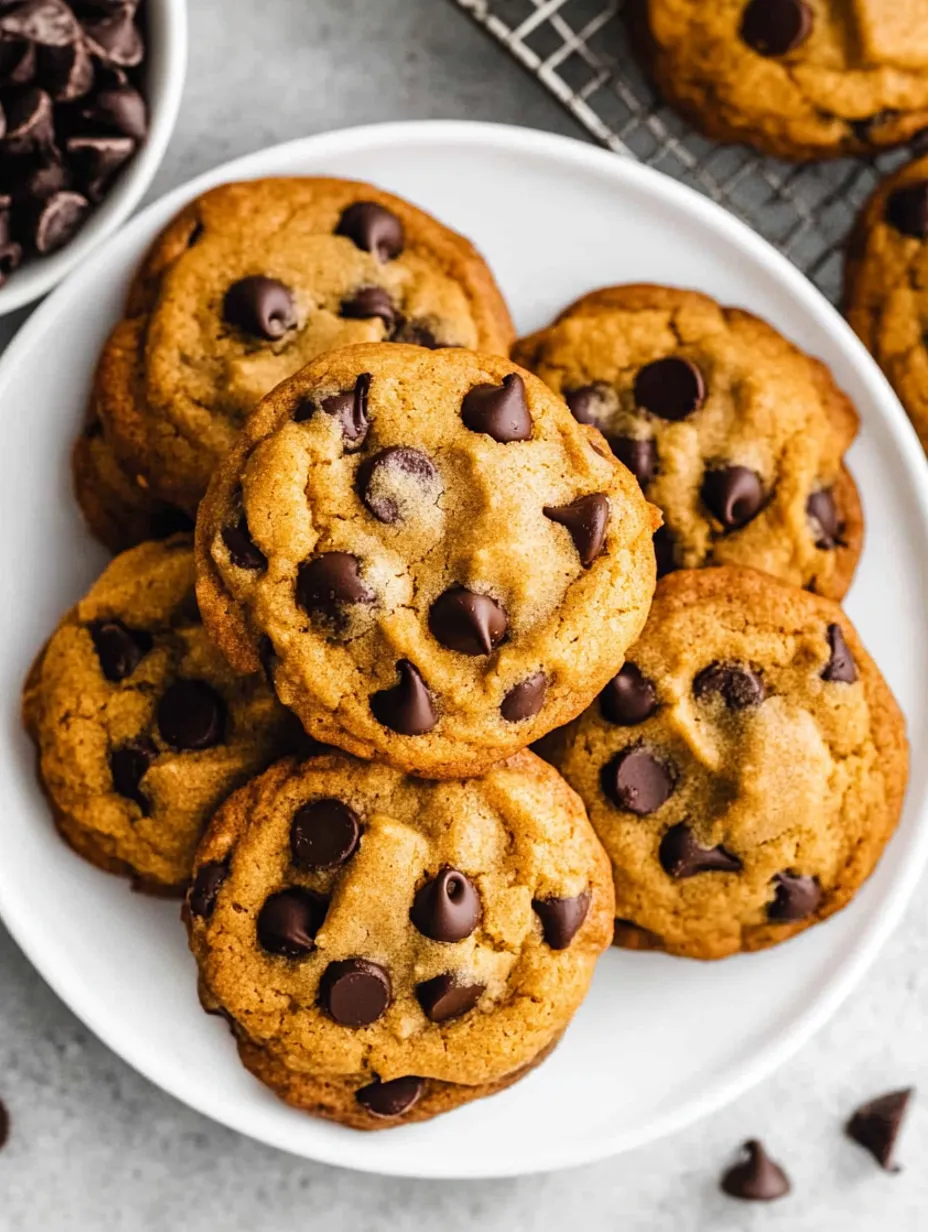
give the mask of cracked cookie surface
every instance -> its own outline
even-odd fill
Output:
[[[394,339],[430,346],[464,346],[505,354],[514,335],[506,306],[484,261],[469,242],[407,202],[364,183],[320,178],[293,178],[234,183],[216,188],[188,205],[157,240],[130,289],[125,319],[116,326],[104,348],[95,379],[95,401],[107,440],[131,477],[140,476],[153,496],[194,513],[216,464],[259,399],[321,352],[346,344]]]
[[[721,568],[673,574],[659,582],[648,623],[622,670],[581,718],[550,738],[547,754],[585,801],[590,818],[612,861],[615,881],[618,944],[705,959],[771,946],[845,907],[872,871],[899,819],[908,763],[904,720],[885,682],[838,605],[752,571]]]
[[[38,748],[40,777],[59,830],[75,850],[100,868],[131,877],[137,888],[156,893],[180,893],[188,881],[194,851],[209,818],[227,794],[298,744],[300,726],[276,701],[262,676],[235,676],[203,628],[195,603],[192,536],[179,534],[161,543],[146,543],[116,558],[53,634],[32,669],[24,691],[24,721]]]
[[[478,772],[576,715],[617,669],[645,619],[654,584],[652,533],[657,516],[596,431],[576,423],[559,397],[506,359],[457,350],[432,351],[393,344],[350,347],[319,358],[264,399],[219,467],[201,508],[197,529],[198,597],[206,626],[240,671],[264,664],[279,695],[317,740],[427,776],[454,777]]]
[[[609,864],[577,797],[552,768],[526,750],[474,781],[428,782],[336,753],[304,762],[282,761],[232,796],[214,818],[201,844],[185,913],[205,1008],[228,1018],[245,1064],[284,1099],[307,1111],[364,1130],[424,1119],[509,1085],[550,1052],[586,994],[596,960],[612,938],[613,902]]]
[[[836,599],[849,587],[861,548],[864,526],[857,490],[842,460],[857,431],[857,414],[824,365],[799,350],[763,321],[740,309],[723,307],[699,292],[636,283],[591,292],[566,309],[551,326],[517,342],[512,356],[565,398],[577,418],[600,429],[619,458],[634,471],[647,496],[663,513],[664,522],[655,539],[659,573],[711,565],[748,565]]]

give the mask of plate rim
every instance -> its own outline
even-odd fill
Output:
[[[374,1159],[353,1160],[353,1134],[334,1133],[313,1146],[312,1155],[286,1141],[284,1134],[250,1128],[234,1108],[218,1108],[184,1094],[181,1076],[155,1056],[133,1053],[132,1041],[121,1038],[113,1020],[99,1014],[95,998],[66,976],[67,968],[48,963],[41,947],[32,943],[28,929],[5,898],[0,874],[0,917],[28,961],[62,1001],[104,1045],[154,1085],[206,1117],[244,1135],[300,1157],[368,1173],[420,1179],[485,1179],[529,1175],[592,1163],[650,1143],[682,1129],[732,1101],[781,1066],[828,1021],[864,975],[901,918],[928,858],[928,794],[918,803],[908,859],[855,949],[781,1036],[738,1064],[723,1082],[654,1117],[642,1133],[605,1134],[592,1150],[590,1142],[560,1143],[534,1161],[501,1159],[493,1167],[457,1167],[390,1158],[380,1165]],[[187,201],[219,182],[274,174],[274,162],[402,145],[430,144],[441,138],[454,145],[538,154],[612,177],[618,184],[627,183],[695,216],[699,224],[741,249],[811,314],[842,349],[900,447],[900,461],[908,473],[923,528],[928,532],[928,463],[913,428],[883,373],[841,316],[799,269],[743,221],[700,193],[656,169],[574,138],[518,126],[476,121],[431,119],[358,125],[288,141],[224,162],[163,194],[117,231],[120,237],[144,234],[157,218],[159,227]],[[21,327],[0,358],[0,401],[34,338],[46,334],[58,316],[94,277],[93,261],[73,269]]]

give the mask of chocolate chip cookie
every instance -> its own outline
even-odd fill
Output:
[[[643,19],[638,22],[642,52],[664,96],[708,136],[725,142],[747,142],[767,154],[787,159],[806,160],[872,153],[907,141],[928,125],[928,17],[923,4],[894,5],[882,0],[714,0],[637,0]]]
[[[280,763],[230,797],[210,825],[199,850],[185,913],[205,1008],[228,1018],[244,1064],[288,1103],[361,1130],[420,1121],[508,1086],[551,1051],[587,992],[596,960],[612,937],[613,900],[609,864],[578,799],[553,769],[525,750],[474,781],[428,782],[340,754]]]
[[[161,543],[147,543],[116,558],[53,634],[30,673],[24,692],[24,721],[38,748],[40,777],[60,833],[77,852],[101,868],[130,877],[137,887],[155,893],[180,893],[188,881],[195,848],[210,816],[227,795],[274,760],[299,746],[299,724],[276,701],[261,675],[237,677],[205,634],[195,603],[192,536],[179,534]]]
[[[888,687],[838,605],[751,570],[720,568],[674,574],[659,583],[646,629],[621,670],[582,717],[553,739],[547,752],[585,802],[614,867],[618,943],[708,960],[776,944],[845,907],[874,868],[899,819],[908,769],[904,721]]]
[[[394,339],[428,347],[465,346],[505,354],[514,337],[508,312],[486,264],[468,241],[406,202],[364,183],[295,177],[230,184],[214,189],[186,207],[156,242],[130,290],[125,319],[116,326],[104,350],[96,377],[95,400],[106,438],[131,476],[140,476],[155,497],[194,513],[216,464],[259,399],[321,352],[346,344]]]
[[[913,423],[924,447],[928,450],[928,289],[928,157],[915,160],[881,184],[864,209],[850,243],[846,272],[846,305],[848,320],[886,374]]]
[[[858,494],[842,457],[857,432],[857,414],[824,365],[799,350],[764,322],[741,309],[725,308],[701,293],[651,285],[626,285],[589,293],[563,312],[551,326],[517,342],[512,355],[564,397],[578,420],[600,428],[617,457],[634,472],[647,496],[663,512],[664,524],[655,537],[659,573],[711,565],[749,565],[832,598],[841,598],[850,584],[862,546],[863,524]]]
[[[395,344],[368,344],[322,355],[262,401],[215,474],[197,522],[198,597],[207,628],[239,671],[265,666],[279,696],[318,740],[426,777],[461,777],[479,772],[579,713],[617,669],[644,622],[654,585],[653,510],[595,430],[577,423],[559,397],[508,360],[457,349],[434,351]]]

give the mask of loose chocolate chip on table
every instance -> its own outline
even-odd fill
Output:
[[[828,488],[812,492],[807,500],[806,511],[816,537],[816,547],[820,549],[832,549],[839,545],[843,528],[840,522],[832,491]]]
[[[656,444],[653,439],[638,439],[629,437],[607,435],[607,441],[613,453],[634,475],[643,491],[656,473],[658,460]]]
[[[657,698],[654,684],[634,663],[626,663],[601,692],[599,699],[602,716],[609,722],[621,726],[633,726],[643,722],[657,710]]]
[[[743,1159],[723,1174],[720,1183],[722,1190],[730,1196],[747,1201],[771,1201],[782,1197],[789,1193],[791,1188],[790,1182],[783,1169],[770,1158],[759,1141],[752,1140],[745,1143],[742,1149]]]
[[[765,496],[762,482],[757,473],[746,467],[736,465],[707,471],[704,477],[701,494],[703,502],[726,530],[739,529],[753,519],[763,506]]]
[[[289,288],[279,280],[262,275],[252,275],[233,283],[226,292],[223,303],[223,317],[226,322],[237,327],[247,334],[273,341],[279,339],[296,324],[296,314],[292,294]]]
[[[532,435],[532,422],[526,399],[524,382],[517,373],[509,373],[499,386],[484,382],[475,386],[464,396],[461,408],[461,417],[465,426],[473,432],[485,434],[501,444],[529,440]]]
[[[485,984],[471,984],[464,982],[458,982],[455,976],[448,974],[443,974],[419,984],[416,989],[417,998],[427,1018],[434,1023],[442,1023],[463,1016],[474,1007],[485,990]]]
[[[602,768],[601,779],[604,794],[619,808],[641,816],[646,816],[661,807],[674,791],[674,779],[669,766],[645,747],[639,745],[619,752]]]
[[[889,1171],[899,1171],[893,1160],[894,1149],[913,1091],[912,1087],[888,1093],[864,1104],[855,1111],[845,1127],[847,1135],[870,1152],[883,1169]]]
[[[445,648],[472,656],[490,654],[505,636],[508,628],[508,618],[504,609],[488,595],[476,593],[462,586],[455,586],[448,589],[431,604],[428,620],[429,629],[435,639]]]
[[[768,919],[773,922],[794,922],[806,919],[814,913],[822,899],[822,890],[816,878],[791,873],[787,871],[776,874],[772,882],[775,892],[773,900],[767,906]]]
[[[712,848],[704,848],[699,845],[691,829],[684,823],[679,823],[668,830],[662,839],[659,850],[659,861],[665,872],[676,879],[685,879],[700,873],[712,871],[736,872],[742,868],[741,860],[720,845]]]
[[[89,201],[81,194],[71,191],[59,191],[40,202],[32,213],[31,243],[34,248],[40,255],[46,255],[64,246],[78,231],[90,209]]]
[[[743,11],[740,29],[740,37],[748,46],[764,57],[778,57],[796,49],[808,38],[813,26],[813,14],[805,0],[750,0]]]
[[[222,531],[222,538],[234,566],[247,570],[261,570],[267,568],[267,559],[250,537],[246,518],[243,514],[236,525],[224,527]]]
[[[321,410],[339,422],[345,441],[355,448],[360,448],[363,444],[370,426],[367,414],[367,401],[372,378],[370,373],[362,373],[357,378],[353,389],[329,396],[320,402]],[[316,410],[316,404],[311,400],[306,400],[297,407],[293,416],[294,422],[304,422],[310,419]]]
[[[438,716],[432,701],[431,695],[417,668],[407,660],[401,660],[395,665],[399,678],[398,684],[372,694],[370,701],[371,710],[379,723],[400,734],[411,736],[425,734],[432,730],[438,721]]]
[[[68,102],[85,95],[93,84],[93,63],[83,39],[64,46],[37,46],[36,77],[55,102]]]
[[[107,67],[128,68],[137,66],[143,58],[144,46],[141,35],[130,11],[124,9],[98,20],[85,22],[83,28],[93,55]]]
[[[330,963],[323,974],[319,989],[319,1002],[322,1009],[337,1023],[350,1027],[363,1027],[379,1019],[392,1001],[392,985],[388,972],[378,964],[362,958],[353,958]]]
[[[336,798],[323,798],[301,806],[294,815],[290,831],[290,848],[294,865],[302,870],[330,869],[342,866],[352,857],[358,845],[361,829],[359,818],[352,808]]]
[[[340,624],[345,620],[345,605],[374,603],[375,594],[364,582],[360,575],[358,558],[352,554],[340,551],[333,551],[322,554],[302,563],[298,568],[296,588],[297,602],[310,614],[319,614]]]
[[[508,722],[519,722],[537,715],[544,704],[547,688],[547,680],[544,673],[539,671],[511,688],[505,695],[500,707],[501,717]]]
[[[113,683],[117,683],[128,677],[134,672],[142,658],[152,649],[153,641],[151,635],[144,631],[130,629],[118,619],[94,621],[88,628],[104,676]]]
[[[221,697],[205,682],[198,680],[179,680],[169,686],[157,705],[157,722],[160,734],[166,743],[177,750],[202,750],[220,744],[224,738],[225,718],[225,706]]]
[[[383,288],[374,286],[362,288],[352,297],[343,301],[340,307],[341,316],[350,319],[359,319],[380,318],[388,332],[392,332],[402,319],[399,311],[390,294]]]
[[[753,671],[739,664],[724,662],[714,662],[698,673],[693,682],[693,693],[697,700],[704,701],[716,696],[720,697],[728,709],[741,710],[756,706],[763,702],[766,694],[763,682]]]
[[[109,758],[109,763],[114,789],[118,794],[137,803],[143,815],[148,816],[150,808],[150,802],[140,787],[140,782],[157,756],[157,749],[151,741],[143,738],[128,742],[112,751]]]
[[[114,132],[141,141],[146,137],[148,125],[146,103],[141,94],[127,82],[99,90],[81,109],[81,117],[96,128]]]
[[[569,532],[584,567],[589,567],[603,550],[609,518],[609,501],[602,493],[596,493],[579,498],[563,507],[543,506],[543,514],[550,520],[565,527]]]
[[[229,868],[227,861],[210,861],[200,866],[188,896],[188,903],[191,914],[208,920],[214,910],[218,893],[228,874]]]
[[[857,679],[857,672],[853,657],[846,643],[840,626],[836,623],[828,624],[827,633],[827,638],[831,653],[829,660],[821,674],[821,678],[827,682],[854,683]]]
[[[54,142],[54,129],[52,101],[47,92],[35,86],[30,86],[4,96],[3,109],[6,119],[6,130],[0,142],[0,149],[4,154],[17,156],[39,153],[49,150]]]
[[[444,490],[440,476],[432,460],[422,451],[402,446],[394,446],[383,450],[365,461],[358,469],[356,480],[358,494],[369,512],[379,521],[388,525],[404,521],[413,516],[422,500],[434,503]]]
[[[564,399],[574,418],[581,423],[591,425],[598,425],[603,399],[604,386],[594,383],[578,388],[564,391]]]
[[[653,543],[655,554],[657,575],[658,579],[676,570],[677,566],[675,551],[675,542],[672,534],[666,525],[662,525],[653,535]]]
[[[425,1080],[415,1076],[404,1076],[385,1082],[376,1081],[356,1091],[356,1100],[373,1115],[386,1118],[398,1117],[410,1110],[419,1100],[425,1089]]]
[[[428,881],[416,892],[409,916],[419,932],[435,941],[447,943],[457,942],[469,936],[477,926],[481,912],[480,898],[475,887],[466,875],[451,867],[443,867],[435,878]]]
[[[256,926],[258,939],[262,948],[271,953],[294,959],[304,956],[315,948],[315,938],[324,921],[328,906],[328,898],[301,887],[292,887],[269,896],[259,912]]]
[[[334,234],[347,237],[360,249],[373,254],[382,262],[386,262],[400,255],[404,247],[404,230],[400,218],[384,207],[374,202],[356,202],[348,207],[341,216]]]
[[[585,891],[576,897],[533,899],[532,906],[541,921],[544,939],[547,945],[553,950],[562,950],[568,947],[585,920],[589,909],[591,898],[589,891]]]
[[[10,1122],[10,1117],[5,1105],[0,1100],[0,1151],[7,1143],[9,1138]]]
[[[91,201],[98,203],[102,200],[116,174],[135,151],[136,143],[130,136],[108,136],[74,137],[68,139],[65,148],[79,186]]]
[[[891,226],[902,234],[912,238],[923,239],[928,238],[928,181],[918,181],[903,186],[892,192],[887,198],[884,209],[885,219]]]
[[[699,409],[705,399],[705,385],[701,371],[691,362],[681,357],[672,356],[649,363],[638,370],[634,383],[634,399],[636,405],[665,420],[676,421],[684,419]]]

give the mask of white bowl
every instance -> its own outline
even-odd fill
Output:
[[[75,237],[60,250],[47,256],[27,256],[23,264],[0,289],[0,317],[44,295],[126,220],[149,186],[162,159],[176,120],[186,72],[187,54],[187,23],[186,0],[146,0],[145,7],[147,33],[144,89],[149,113],[149,130],[146,140],[120,173],[104,199],[92,212]]]

